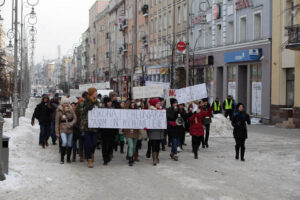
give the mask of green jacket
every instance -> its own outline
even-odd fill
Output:
[[[96,129],[88,128],[88,111],[92,110],[94,108],[100,108],[100,103],[97,101],[94,103],[87,99],[86,99],[82,101],[79,106],[80,106],[80,130],[84,132],[97,132],[100,130]]]

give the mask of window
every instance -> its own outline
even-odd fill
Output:
[[[207,67],[206,70],[206,82],[214,81],[213,80],[213,74],[214,70],[212,69],[215,69],[211,66],[209,67]]]
[[[228,80],[226,81],[231,82],[235,82],[236,80],[236,67],[234,66],[228,66],[227,69],[227,78]]]
[[[163,30],[162,29],[162,18],[160,14],[159,19],[158,25],[159,27],[159,31]]]
[[[178,11],[177,15],[178,13],[177,18],[177,23],[180,24],[181,24],[181,7],[178,7]]]
[[[240,17],[240,42],[245,42],[246,40],[247,33],[246,26],[246,17],[242,17],[241,19]]]
[[[172,11],[169,11],[169,17],[168,22],[168,26],[171,27],[173,23],[173,20]]]
[[[262,27],[261,18],[261,13],[258,13],[254,14],[254,40],[261,39],[262,35],[262,34],[261,31],[262,33],[261,25]]]
[[[184,16],[184,20],[186,23],[187,19],[187,6],[188,5],[184,4],[184,12],[183,10]]]
[[[164,28],[166,31],[167,27],[167,14],[165,12],[164,17]]]
[[[205,39],[206,43],[205,47],[212,47],[212,32],[211,27],[209,28],[208,29],[205,33]]]
[[[234,42],[234,24],[233,22],[229,22],[228,24],[227,33],[227,44],[233,44]]]
[[[289,107],[293,107],[294,105],[294,83],[295,77],[294,72],[294,68],[290,68],[286,69],[286,105]]]
[[[216,46],[220,46],[222,43],[222,25],[220,24],[218,24],[216,28]]]

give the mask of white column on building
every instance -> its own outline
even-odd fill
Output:
[[[211,12],[212,18],[212,28],[211,26],[212,32],[212,47],[215,47],[216,45],[216,23],[214,17],[214,9],[211,10],[212,14]],[[212,3],[213,7],[216,3],[216,0],[213,0]]]
[[[223,13],[222,31],[222,44],[225,45],[226,45],[227,33],[227,20],[226,22],[227,18],[227,0],[223,0],[223,10],[222,15]]]

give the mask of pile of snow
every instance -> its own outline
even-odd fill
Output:
[[[251,123],[252,125],[256,125],[263,124],[261,122],[261,118],[257,118],[253,117],[255,118],[251,118]]]
[[[210,128],[210,136],[213,137],[232,137],[233,135],[233,128],[229,119],[226,119],[224,115],[222,114],[215,114],[213,118],[212,117],[212,122]]]

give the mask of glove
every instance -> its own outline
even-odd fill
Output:
[[[145,127],[144,130],[148,130],[149,129]]]
[[[177,126],[176,122],[170,121],[172,122],[169,122],[170,125],[176,127]]]

